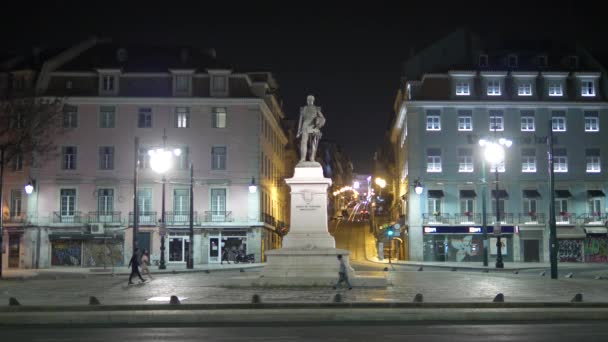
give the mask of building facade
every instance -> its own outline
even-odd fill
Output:
[[[195,264],[219,263],[223,249],[254,254],[256,262],[263,261],[265,251],[280,247],[282,235],[289,225],[289,198],[283,180],[293,168],[287,155],[288,138],[283,127],[284,115],[280,101],[274,93],[279,86],[269,72],[242,73],[218,62],[213,52],[187,48],[122,47],[106,41],[94,40],[78,45],[46,61],[36,76],[35,88],[38,96],[64,99],[64,134],[56,138],[57,152],[55,156],[39,158],[23,172],[22,182],[14,181],[4,195],[23,189],[24,181],[30,180],[36,184],[32,195],[21,194],[21,220],[11,228],[5,227],[5,241],[19,240],[19,267],[79,266],[83,267],[124,266],[132,255],[135,157],[138,163],[138,184],[139,230],[136,241],[139,248],[149,250],[152,264],[159,264],[161,239],[165,239],[165,259],[168,264],[185,264],[191,247]],[[181,151],[165,162],[172,164],[164,175],[164,207],[163,200],[163,175],[154,172],[149,150],[163,148]],[[193,167],[194,242],[189,237],[190,210],[189,169],[191,163]],[[159,223],[164,208],[165,227]],[[3,203],[11,212],[13,202]],[[136,136],[140,140],[137,154],[135,144]]]
[[[469,49],[467,53],[457,53],[452,67],[422,70],[419,78],[404,80],[395,103],[396,114],[391,129],[391,139],[398,173],[396,177],[407,223],[404,235],[409,241],[409,259],[423,261],[482,261],[482,195],[485,188],[490,261],[495,259],[497,251],[493,227],[497,220],[501,221],[504,260],[518,262],[549,262],[549,227],[548,136],[552,133],[554,140],[555,204],[559,246],[558,259],[562,262],[608,262],[608,242],[606,234],[606,208],[608,141],[605,134],[608,109],[605,90],[602,86],[606,76],[586,51],[580,48],[553,53],[527,50],[517,52],[471,49],[477,40],[472,38],[467,44],[460,45],[461,50]],[[505,152],[504,163],[490,165],[485,160],[479,139],[496,140],[502,138],[514,142]],[[416,194],[414,188],[419,182],[423,187],[422,194]],[[497,200],[500,215],[496,219]]]

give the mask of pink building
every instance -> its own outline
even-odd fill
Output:
[[[117,46],[109,42],[89,41],[66,51],[45,62],[37,76],[36,89],[39,96],[64,98],[64,134],[57,138],[57,155],[36,159],[39,163],[26,168],[22,178],[35,180],[35,193],[22,199],[24,222],[16,228],[5,227],[5,241],[19,239],[20,255],[19,267],[81,266],[86,267],[125,265],[132,253],[134,197],[135,137],[139,137],[138,172],[139,232],[137,238],[139,249],[149,249],[153,265],[161,261],[161,233],[166,232],[164,258],[167,264],[186,264],[189,249],[193,248],[195,264],[220,263],[222,248],[254,255],[256,262],[263,261],[265,251],[280,246],[282,227],[288,226],[288,193],[283,181],[294,168],[283,124],[284,115],[279,100],[268,91],[278,87],[270,72],[238,73],[217,61],[212,51]],[[161,229],[163,176],[152,170],[148,151],[164,146],[170,149],[180,149],[181,155],[172,157],[172,167],[165,174],[165,229]],[[189,230],[190,191],[189,168],[191,162],[194,170],[194,241],[190,241]],[[258,191],[249,191],[253,179]]]

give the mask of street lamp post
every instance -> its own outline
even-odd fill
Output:
[[[193,259],[194,232],[193,229],[194,222],[193,201],[193,187],[194,183],[193,178],[193,165],[194,164],[190,163],[190,192],[189,215],[189,235],[190,243],[189,248],[187,268],[192,269],[194,268]]]
[[[4,250],[3,233],[3,184],[4,162],[5,146],[1,144],[0,149],[0,280],[2,277],[2,272],[3,264],[2,262]]]
[[[159,269],[166,269],[165,254],[165,238],[166,232],[165,209],[165,198],[166,178],[165,173],[172,167],[173,157],[177,157],[181,155],[181,149],[166,150],[166,133],[163,136],[163,148],[153,149],[148,151],[150,158],[150,167],[156,172],[163,175],[162,180],[161,216],[160,223],[160,241],[161,239],[160,256]],[[190,246],[190,250],[192,250],[192,246]]]
[[[500,196],[499,189],[499,179],[498,170],[499,166],[505,159],[505,152],[504,147],[509,147],[513,144],[511,140],[501,138],[494,142],[483,140],[478,141],[480,145],[485,148],[484,154],[486,159],[495,167],[495,190],[496,212],[496,220],[494,228],[494,234],[497,239],[496,248],[497,246],[497,256],[495,266],[497,268],[504,268],[504,265],[502,255],[501,228],[500,211],[499,200]]]
[[[487,212],[486,208],[487,194],[487,189],[485,163],[485,158],[481,158],[482,160],[482,189],[481,193],[482,203],[482,219],[483,253],[483,266],[487,267],[489,263],[488,260],[488,246],[487,223]]]

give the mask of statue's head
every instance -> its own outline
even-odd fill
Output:
[[[309,105],[313,105],[314,103],[315,98],[314,97],[313,95],[309,95],[308,97],[307,95],[307,104]]]

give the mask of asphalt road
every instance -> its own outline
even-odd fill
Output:
[[[424,341],[429,342],[448,341],[452,342],[499,341],[549,341],[553,342],[578,340],[587,342],[608,340],[608,325],[603,322],[596,323],[571,322],[554,324],[486,324],[478,325],[470,324],[448,325],[376,325],[364,324],[331,326],[314,324],[303,326],[263,326],[215,327],[211,328],[189,327],[76,328],[59,327],[55,328],[4,328],[0,330],[0,340],[5,341],[129,341],[337,341]]]

